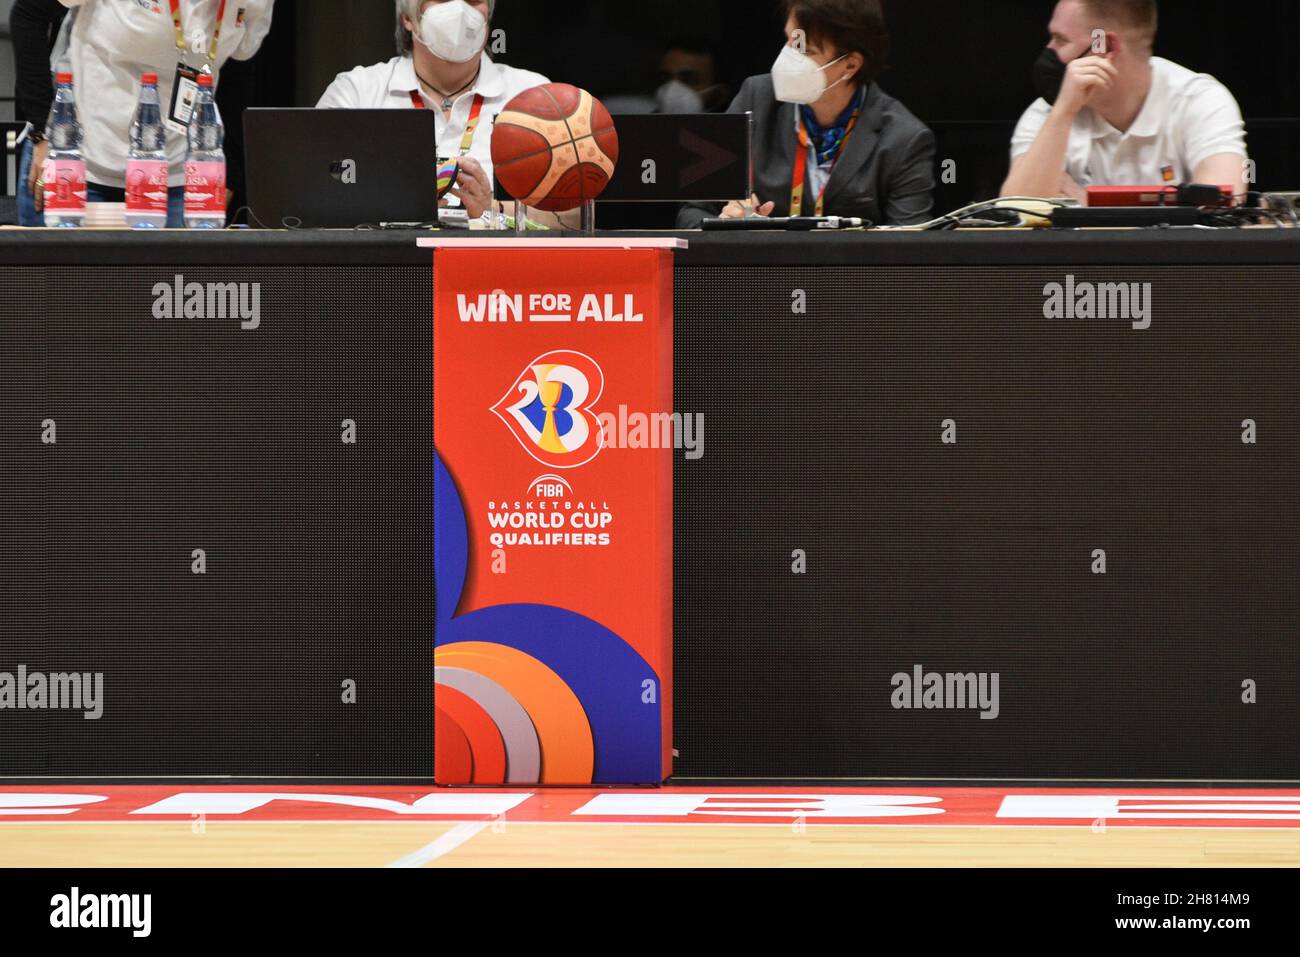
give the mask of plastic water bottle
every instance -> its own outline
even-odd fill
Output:
[[[86,168],[81,149],[83,134],[77,115],[72,73],[60,71],[56,76],[57,89],[47,127],[49,146],[42,177],[44,182],[44,216],[46,227],[81,227],[85,223],[87,195]]]
[[[126,169],[126,201],[125,220],[128,226],[136,228],[162,228],[166,226],[168,211],[168,179],[169,167],[166,148],[166,134],[161,115],[157,74],[147,73],[142,75],[139,101],[129,132],[130,151]]]
[[[188,129],[188,151],[185,169],[185,223],[188,228],[221,229],[226,225],[226,158],[223,150],[224,128],[213,95],[213,77],[209,74],[201,74],[198,79],[198,92]]]

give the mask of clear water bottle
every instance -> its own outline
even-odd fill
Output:
[[[44,216],[46,227],[81,227],[85,223],[87,195],[85,162],[81,152],[83,133],[77,116],[72,73],[60,71],[56,76],[56,93],[47,127],[49,146],[42,177],[44,184]]]
[[[185,169],[185,221],[187,228],[221,229],[226,225],[226,158],[223,150],[224,128],[213,96],[213,77],[209,74],[201,74],[198,79],[198,92],[188,129],[188,151]]]
[[[166,226],[168,211],[168,179],[169,167],[166,148],[166,134],[162,119],[158,88],[158,76],[154,72],[142,75],[139,102],[129,130],[130,149],[126,170],[126,199],[125,220],[128,226],[135,228],[162,228]]]

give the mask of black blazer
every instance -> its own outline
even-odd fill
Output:
[[[824,214],[860,217],[879,225],[912,225],[930,220],[933,206],[935,135],[903,105],[872,83],[868,88],[861,115],[827,184]],[[796,105],[777,101],[770,74],[748,78],[727,112],[753,114],[754,188],[762,202],[775,201],[774,216],[788,216],[796,150]],[[719,215],[722,204],[687,204],[680,209],[676,225],[681,229],[699,228],[704,218]],[[794,215],[813,215],[816,198],[806,184],[803,212]]]

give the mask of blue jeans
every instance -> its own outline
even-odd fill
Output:
[[[184,186],[169,187],[168,194],[168,207],[167,228],[184,228]],[[125,203],[125,189],[109,187],[87,182],[87,201],[92,202]]]
[[[43,214],[36,212],[34,196],[29,186],[29,177],[34,149],[34,145],[29,138],[23,141],[20,157],[16,194],[18,206],[19,226],[36,227],[44,226]]]

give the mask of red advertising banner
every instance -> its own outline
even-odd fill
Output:
[[[678,430],[672,415],[672,251],[681,241],[421,240],[434,248],[435,554],[435,777],[439,784],[658,784],[671,774],[672,456]]]

